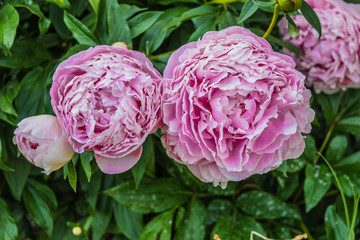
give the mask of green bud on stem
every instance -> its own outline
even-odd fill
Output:
[[[280,7],[283,12],[288,13],[294,12],[301,8],[303,1],[304,0],[278,0],[278,3]]]

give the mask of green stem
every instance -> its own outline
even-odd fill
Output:
[[[164,53],[149,57],[150,60],[154,60],[158,58],[163,56],[170,55],[177,50],[171,50],[173,51],[169,51]]]
[[[306,233],[309,240],[315,240],[310,233],[310,232],[302,220],[300,223],[300,225],[301,227],[304,232]]]
[[[275,5],[273,17],[270,25],[268,29],[264,35],[263,38],[265,39],[269,36],[273,29],[277,21],[280,11],[280,9],[279,4],[276,3]]]
[[[315,165],[316,165],[320,157],[320,155],[321,153],[322,154],[327,145],[329,141],[336,124],[336,122],[334,121],[331,126],[328,132],[327,133],[327,134],[324,141],[321,146],[319,152],[320,154],[318,154],[315,159],[314,164]]]
[[[320,156],[326,163],[330,169],[334,177],[340,191],[344,207],[345,213],[346,218],[347,228],[350,229],[350,221],[348,209],[347,204],[344,193],[336,174],[330,164],[323,155],[320,152],[316,153],[320,155]]]

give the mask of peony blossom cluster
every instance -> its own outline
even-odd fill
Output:
[[[144,54],[119,47],[100,46],[78,53],[60,64],[54,74],[52,87],[50,91],[52,106],[57,118],[52,117],[52,126],[38,124],[31,118],[24,120],[15,132],[17,144],[26,158],[41,167],[45,167],[48,157],[41,161],[35,160],[53,153],[61,155],[60,148],[54,151],[52,146],[60,141],[66,149],[72,148],[76,152],[93,151],[98,165],[104,173],[118,173],[128,170],[138,161],[142,152],[142,143],[161,123],[164,134],[161,140],[169,156],[186,165],[200,180],[224,187],[228,181],[238,181],[255,174],[264,173],[277,167],[286,159],[298,157],[303,151],[305,145],[302,133],[310,133],[314,113],[309,107],[310,91],[304,88],[304,76],[295,69],[295,64],[291,57],[274,52],[268,42],[241,27],[231,27],[218,32],[209,32],[200,40],[185,45],[172,54],[164,72],[164,80]],[[43,133],[51,128],[58,133],[49,138]],[[63,164],[71,158],[70,150],[65,161],[59,161],[59,165]]]
[[[201,40],[185,45],[172,54],[164,72],[165,83],[163,96],[162,115],[164,135],[162,141],[167,150],[168,155],[187,166],[198,178],[205,182],[210,182],[225,187],[228,181],[239,181],[252,175],[264,173],[277,167],[286,159],[299,157],[305,148],[303,133],[309,133],[311,129],[310,124],[314,117],[314,112],[309,107],[310,91],[304,88],[304,76],[295,69],[295,64],[290,57],[274,52],[267,41],[255,35],[248,30],[240,27],[231,27],[221,31],[206,33]]]
[[[322,27],[322,34],[319,42],[318,40],[319,36],[316,30],[310,26],[303,16],[300,15],[292,16],[292,18],[300,30],[300,35],[296,38],[291,38],[287,32],[287,21],[283,18],[278,25],[284,41],[289,41],[296,45],[304,53],[304,58],[288,52],[294,59],[297,64],[298,69],[307,75],[307,80],[306,84],[313,87],[316,92],[324,92],[329,94],[349,88],[360,88],[360,5],[348,4],[341,0],[306,0],[317,14],[320,20]]]

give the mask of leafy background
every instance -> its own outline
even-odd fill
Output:
[[[199,181],[186,168],[167,157],[159,139],[160,131],[148,137],[144,145],[144,152],[140,160],[131,171],[116,175],[107,175],[100,172],[90,152],[76,156],[62,169],[47,176],[23,158],[12,141],[13,133],[17,123],[27,117],[39,114],[53,114],[50,103],[49,91],[52,81],[52,74],[59,63],[71,55],[95,45],[125,41],[132,49],[144,52],[159,71],[163,71],[170,53],[185,43],[196,40],[208,31],[217,30],[236,25],[244,26],[260,36],[264,33],[272,19],[273,4],[267,6],[265,0],[251,0],[247,2],[228,0],[203,1],[199,0],[24,0],[0,1],[0,158],[0,239],[84,239],[145,240],[158,239],[163,240],[212,239],[215,233],[223,240],[249,239],[251,230],[272,238],[290,238],[307,232],[309,239],[330,240],[359,239],[360,235],[359,219],[357,218],[360,187],[360,90],[351,90],[331,95],[313,93],[311,105],[316,112],[312,133],[306,137],[306,150],[300,158],[286,161],[277,169],[267,174],[253,176],[241,182],[231,182],[225,190]],[[293,45],[280,41],[276,27],[268,39],[275,50],[280,51],[285,47],[299,54],[299,50]],[[79,235],[74,235],[72,230],[79,226],[83,232]],[[318,151],[327,159],[329,167],[320,155]]]

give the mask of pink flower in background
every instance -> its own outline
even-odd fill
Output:
[[[118,47],[98,46],[74,55],[59,65],[53,77],[53,84],[50,92],[52,105],[59,122],[75,151],[80,153],[86,150],[93,150],[99,167],[102,171],[109,174],[124,172],[133,166],[139,159],[142,152],[142,145],[149,133],[156,129],[159,123],[160,111],[160,91],[161,75],[153,67],[151,62],[142,53]]]
[[[316,92],[335,93],[341,89],[345,90],[348,88],[360,88],[360,5],[348,4],[341,0],[308,0],[309,5],[315,10],[320,20],[322,27],[322,35],[320,41],[318,41],[318,34],[316,30],[310,26],[303,16],[299,15],[291,17],[299,28],[301,34],[296,38],[291,38],[287,31],[287,22],[284,18],[280,21],[279,26],[284,41],[289,41],[295,44],[304,53],[304,57],[298,56],[287,51],[287,53],[294,57],[298,69],[308,75],[305,83],[309,86],[313,86]]]
[[[69,162],[74,154],[73,150],[67,139],[63,134],[61,129],[55,116],[47,115],[39,115],[24,119],[18,124],[18,128],[15,130],[14,143],[17,144],[20,151],[27,160],[38,167],[43,168],[45,173],[48,174],[60,168],[68,162]]]
[[[241,27],[231,27],[218,32],[207,32],[201,40],[184,45],[172,54],[164,72],[165,83],[162,106],[163,122],[163,128],[166,132],[162,139],[163,144],[166,148],[168,154],[179,162],[187,165],[190,170],[200,179],[205,182],[212,182],[225,188],[227,181],[238,181],[255,174],[264,173],[277,167],[286,159],[299,157],[304,149],[304,138],[301,133],[309,133],[311,129],[310,124],[314,117],[314,111],[309,108],[310,91],[304,88],[304,76],[294,69],[296,65],[291,58],[285,55],[274,52],[267,41],[253,34],[248,30]]]

